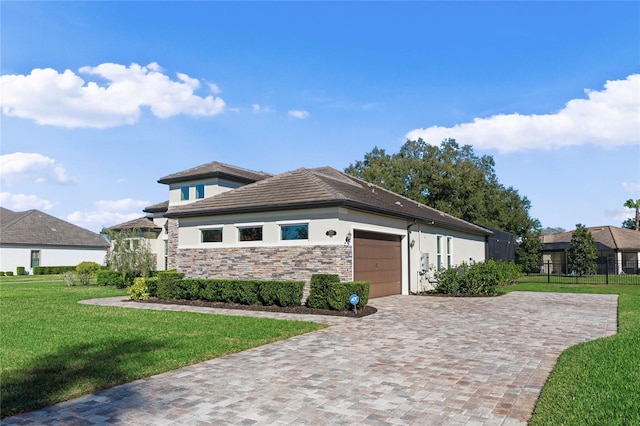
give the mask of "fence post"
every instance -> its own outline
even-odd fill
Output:
[[[550,283],[550,263],[551,263],[549,259],[547,262],[547,275],[548,283]]]
[[[609,263],[607,260],[605,269],[606,271],[605,275],[606,279],[606,284],[609,284]]]

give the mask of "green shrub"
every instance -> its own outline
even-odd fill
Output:
[[[33,275],[44,275],[63,274],[66,272],[75,272],[77,266],[38,266],[33,268]]]
[[[455,295],[457,294],[478,295],[496,295],[498,286],[510,284],[515,281],[521,271],[515,263],[490,260],[485,262],[480,262],[470,265],[464,263],[457,268],[445,269],[437,272],[436,277],[438,281],[435,288],[436,292]]]
[[[339,275],[335,274],[314,274],[311,276],[310,289],[310,294],[307,303],[308,306],[312,308],[323,309],[330,309],[330,306],[328,302],[328,296],[329,288],[331,283],[339,283],[340,281]]]
[[[61,274],[63,275],[63,279],[64,281],[67,286],[74,286],[78,284],[79,282],[79,277],[77,273],[73,271],[68,271]]]
[[[5,272],[4,271],[0,271],[0,276],[5,276]]]
[[[25,275],[25,267],[23,266],[18,266],[16,269],[16,275]]]
[[[77,274],[81,285],[89,285],[91,280],[96,274],[99,269],[100,271],[100,265],[94,262],[84,261],[76,266],[75,271]]]
[[[107,269],[99,269],[96,273],[97,284],[105,286],[112,285],[118,288],[124,288],[125,286],[122,276],[119,272]]]
[[[14,275],[13,271],[6,271],[6,276],[12,276]]]
[[[304,282],[300,281],[277,281],[264,281],[260,282],[259,295],[262,304],[268,306],[275,305],[283,307],[292,306],[299,306],[303,296]]]
[[[357,282],[330,283],[328,293],[327,301],[330,309],[343,311],[354,309],[349,300],[351,295],[354,294],[358,295],[359,301],[357,305],[357,309],[363,309],[368,302],[370,286],[370,282],[366,281],[361,281]]]
[[[146,278],[146,283],[148,290],[149,296],[152,297],[157,297],[157,288],[158,278],[157,276],[155,277],[150,277]]]
[[[203,300],[215,302],[223,301],[222,290],[222,285],[223,281],[219,280],[203,280],[203,287],[201,290],[201,296]]]
[[[457,269],[452,268],[450,269],[443,269],[435,273],[435,275],[437,282],[434,290],[439,293],[446,294],[459,294],[462,277],[462,273]]]
[[[167,271],[158,273],[158,280],[157,285],[156,296],[161,299],[171,299],[175,298],[174,293],[180,292],[175,290],[177,286],[176,284],[184,278],[184,273],[175,272],[171,271]]]
[[[139,277],[135,278],[133,284],[127,288],[127,291],[132,300],[138,301],[149,300],[149,290],[146,282],[147,278]]]

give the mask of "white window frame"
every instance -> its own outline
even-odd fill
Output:
[[[452,258],[453,260],[453,237],[447,235],[446,240],[446,248],[447,264],[447,268],[449,268],[453,267]]]

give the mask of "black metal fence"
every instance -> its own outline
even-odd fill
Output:
[[[640,261],[627,261],[623,262],[610,259],[600,259],[597,263],[597,267],[595,272],[590,274],[581,274],[575,271],[571,270],[571,266],[564,262],[554,262],[548,261],[541,265],[540,274],[546,276],[548,283],[569,283],[592,284],[640,285]]]

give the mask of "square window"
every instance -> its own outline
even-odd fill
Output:
[[[212,242],[222,242],[222,228],[219,228],[215,229],[211,229],[201,230],[201,240],[203,243]]]
[[[291,225],[281,225],[281,240],[303,240],[308,239],[308,224],[295,224]]]
[[[203,199],[204,197],[204,191],[205,187],[204,184],[197,184],[195,187],[195,195],[196,199]]]
[[[249,227],[238,227],[239,235],[239,241],[262,241],[262,226],[253,226]]]
[[[188,200],[189,200],[189,186],[182,186],[180,189],[180,193],[181,201]]]

